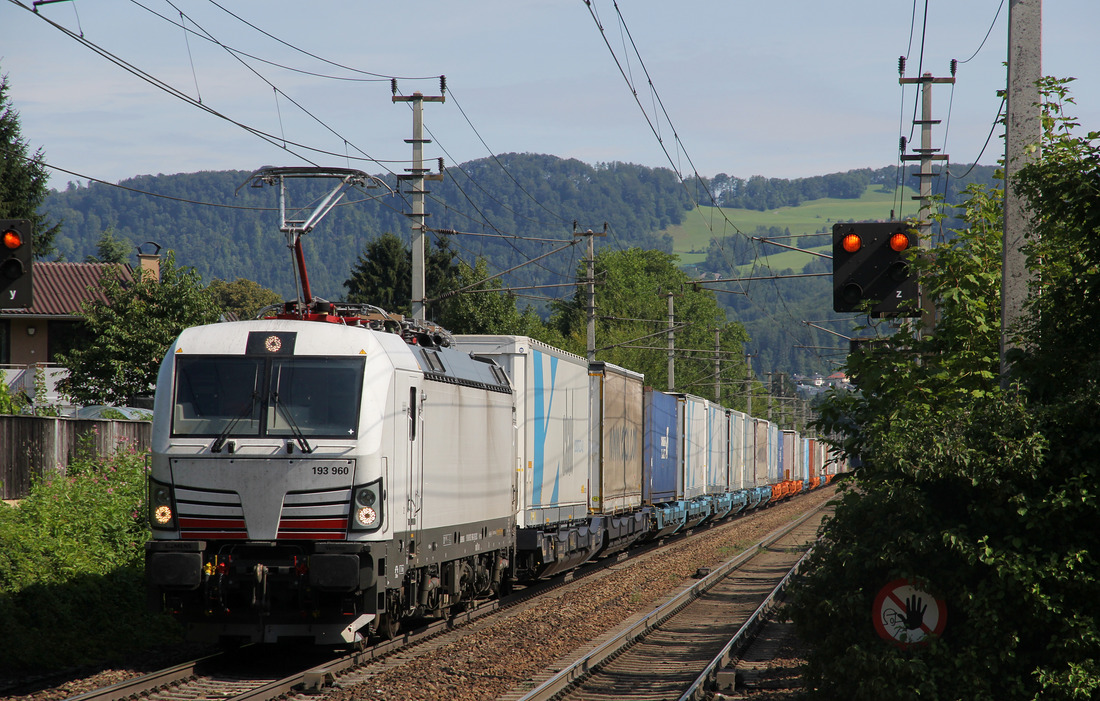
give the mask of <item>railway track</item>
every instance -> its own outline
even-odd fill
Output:
[[[135,698],[157,701],[246,699],[254,701],[276,698],[317,700],[320,695],[336,701],[357,698],[368,687],[371,699],[411,699],[521,698],[532,685],[530,681],[562,655],[580,647],[629,616],[630,608],[648,607],[645,597],[659,598],[697,568],[700,562],[715,563],[729,558],[712,556],[735,547],[748,547],[748,552],[782,550],[787,546],[762,537],[781,523],[789,523],[799,513],[828,501],[835,488],[829,487],[701,531],[694,538],[670,541],[647,552],[612,560],[548,581],[511,597],[398,636],[395,640],[341,656],[309,657],[318,651],[310,647],[272,665],[270,647],[265,655],[267,667],[253,668],[243,653],[231,658],[212,656],[73,697],[69,701],[112,701]],[[689,555],[676,555],[679,550],[698,549],[708,539],[720,542],[710,556],[695,550]],[[686,629],[673,634],[673,644],[688,633]],[[592,593],[602,587],[611,589],[601,597]],[[654,574],[638,575],[632,571],[648,569]],[[816,525],[805,525],[812,533]]]
[[[617,632],[558,671],[538,681],[534,689],[501,698],[518,701],[576,700],[592,701],[632,699],[702,699],[719,671],[762,621],[816,537],[825,508],[825,504],[777,531],[711,573],[666,603]]]
[[[332,656],[311,648],[304,652],[281,650],[276,653],[253,646],[234,652],[211,655],[71,697],[68,701],[117,701],[140,698],[151,701],[199,701],[203,699],[233,699],[255,701],[276,698],[288,692],[302,683],[302,676],[321,659]],[[286,669],[300,669],[287,676]]]

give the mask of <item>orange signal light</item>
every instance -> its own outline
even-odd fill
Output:
[[[910,240],[908,235],[904,233],[898,232],[891,235],[889,239],[889,245],[892,250],[899,253],[905,251],[910,245]]]
[[[3,245],[10,250],[14,250],[23,245],[23,238],[20,233],[13,229],[6,229],[3,234]]]
[[[844,236],[841,241],[841,246],[845,252],[852,253],[858,252],[862,247],[862,241],[860,236],[854,233],[849,233]]]

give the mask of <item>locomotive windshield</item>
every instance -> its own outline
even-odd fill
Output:
[[[225,437],[306,436],[356,437],[365,359],[361,358],[292,356],[270,357],[214,356],[178,356],[176,360],[176,393],[173,410],[172,434],[176,436],[221,436]]]

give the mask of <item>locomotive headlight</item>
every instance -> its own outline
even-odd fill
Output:
[[[384,513],[383,512],[384,495],[382,481],[379,479],[368,484],[354,487],[351,508],[351,530],[377,530],[382,527]]]
[[[372,527],[377,521],[377,512],[372,507],[364,506],[357,509],[356,514],[356,520],[357,524],[363,527]]]
[[[163,528],[172,529],[176,528],[171,486],[150,479],[148,490],[148,502],[150,525],[154,528]]]

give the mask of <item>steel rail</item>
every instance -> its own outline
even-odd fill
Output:
[[[733,650],[744,648],[758,632],[777,601],[785,591],[791,578],[799,571],[804,562],[814,550],[812,545],[787,573],[749,618],[738,630],[731,639],[699,675],[693,684],[676,701],[692,701],[705,691],[708,684],[716,681],[718,671],[727,666],[733,656]]]
[[[148,691],[164,687],[195,676],[195,668],[200,664],[220,656],[220,652],[148,674],[126,680],[113,685],[93,690],[71,697],[65,701],[117,701],[140,695]]]
[[[782,538],[824,509],[829,503],[825,502],[791,523],[777,529],[697,582],[654,610],[622,632],[590,651],[521,697],[518,701],[545,701],[568,689],[572,685],[586,677],[603,663],[669,619],[732,572],[757,556],[760,551]]]

